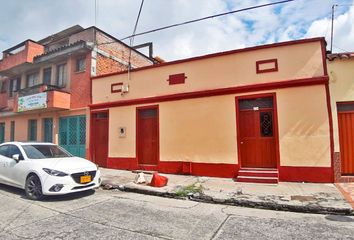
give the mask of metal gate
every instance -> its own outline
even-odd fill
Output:
[[[63,147],[73,155],[85,158],[86,154],[85,146],[86,146],[86,116],[71,116],[69,117],[64,117],[60,118],[59,123],[59,145]]]
[[[5,123],[0,123],[0,143],[3,143],[5,139]]]

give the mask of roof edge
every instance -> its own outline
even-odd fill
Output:
[[[312,38],[296,40],[268,44],[264,45],[254,46],[250,47],[219,52],[188,58],[176,60],[159,64],[137,68],[130,70],[130,72],[134,72],[146,70],[154,68],[162,67],[177,64],[188,62],[195,61],[203,59],[210,58],[238,53],[251,51],[265,49],[269,48],[285,46],[294,45],[312,42],[325,42],[325,38],[323,37],[315,37],[317,38]],[[127,69],[126,71],[119,71],[92,77],[91,79],[97,79],[111,76],[115,75],[119,75],[128,73]]]

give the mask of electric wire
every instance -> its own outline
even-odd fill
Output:
[[[130,46],[129,50],[128,67],[128,80],[130,80],[131,61],[132,47],[134,43],[134,39],[136,32],[139,21],[143,6],[144,2],[144,0],[142,0],[140,6],[139,10],[134,27],[133,32],[133,33],[130,38]]]
[[[144,35],[155,32],[160,31],[167,29],[184,25],[202,21],[227,15],[245,11],[247,11],[260,8],[272,6],[286,3],[295,1],[297,0],[285,0],[281,1],[270,3],[253,6],[241,9],[239,9],[222,13],[208,16],[196,19],[190,20],[183,22],[165,26],[158,28],[138,33],[136,33],[126,37],[120,39],[121,41],[132,38],[133,37]],[[101,43],[104,44],[109,44],[114,42],[107,42],[105,43]]]

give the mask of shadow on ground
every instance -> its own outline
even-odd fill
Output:
[[[90,196],[94,194],[95,192],[95,190],[89,190],[81,192],[80,192],[63,195],[51,196],[45,196],[45,198],[41,201],[46,202],[54,202],[65,201],[69,201],[73,200]],[[18,188],[2,184],[0,184],[0,190],[10,193],[15,194],[21,197],[22,198],[27,199],[25,192],[23,189]]]

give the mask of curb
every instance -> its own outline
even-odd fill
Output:
[[[210,196],[203,194],[193,195],[185,197],[178,196],[175,192],[157,191],[153,191],[145,189],[130,186],[118,185],[111,185],[107,184],[102,186],[104,190],[110,190],[117,189],[124,192],[130,192],[148,195],[168,198],[172,198],[182,200],[188,200],[198,202],[227,205],[231,206],[235,206],[252,208],[273,210],[282,211],[296,212],[303,213],[341,215],[354,215],[353,209],[349,208],[338,208],[315,206],[301,206],[286,204],[280,204],[275,202],[269,201],[256,201],[241,199],[234,198],[224,199],[214,198]]]

